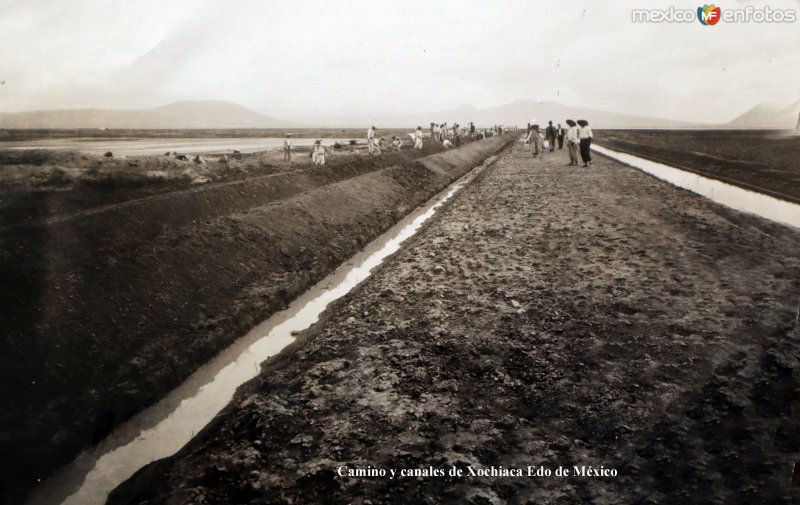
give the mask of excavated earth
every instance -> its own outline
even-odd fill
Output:
[[[112,428],[160,398],[226,346],[314,284],[405,215],[507,144],[508,136],[474,142],[447,153],[430,146],[423,152],[411,150],[370,158],[357,155],[334,155],[324,167],[315,167],[303,159],[290,167],[260,165],[257,155],[223,164],[200,165],[146,158],[108,161],[68,154],[61,162],[75,162],[79,169],[47,167],[48,153],[17,154],[5,160],[10,178],[3,181],[0,205],[5,211],[0,229],[0,311],[4,325],[0,348],[0,395],[5,400],[0,415],[0,503],[21,502],[29,490],[57,467],[70,461],[81,449],[102,439]],[[129,188],[126,182],[143,180],[138,171],[160,167],[162,172],[179,171],[181,177]],[[202,168],[204,185],[183,175]],[[36,179],[60,187],[25,186]],[[32,156],[41,156],[37,167],[27,166]]]
[[[439,216],[364,283],[327,311],[325,318],[282,353],[264,363],[261,375],[241,388],[227,409],[175,456],[147,466],[111,494],[110,504],[355,504],[408,503],[533,504],[798,503],[800,445],[800,337],[796,322],[800,290],[800,231],[723,207],[610,160],[599,158],[592,169],[565,167],[562,152],[535,161],[526,150],[514,148],[458,195]],[[396,476],[348,476],[353,469],[397,471]],[[504,469],[524,471],[523,476],[495,476]],[[571,470],[569,476],[556,476],[559,466]]]

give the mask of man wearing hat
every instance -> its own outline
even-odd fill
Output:
[[[321,139],[317,139],[312,149],[312,158],[313,164],[318,165],[325,165],[325,148],[321,144]]]
[[[569,166],[578,164],[578,135],[576,122],[568,118],[566,122],[568,126],[565,136],[570,160]]]
[[[578,120],[577,122],[580,127],[578,135],[579,136],[580,150],[581,157],[584,163],[584,167],[592,167],[591,146],[593,135],[592,131],[587,120]]]
[[[542,142],[543,138],[540,132],[538,124],[533,124],[529,133],[528,138],[534,158],[539,156],[541,154],[543,155],[544,151],[542,146]]]

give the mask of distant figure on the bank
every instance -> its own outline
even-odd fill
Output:
[[[395,151],[399,151],[402,149],[403,141],[400,137],[392,135],[392,146]]]
[[[545,132],[546,134],[546,138],[548,142],[550,152],[554,152],[557,136],[557,131],[552,121],[549,121]]]
[[[461,144],[460,131],[460,127],[461,126],[456,123],[455,122],[452,128],[453,132],[453,133],[452,137],[454,141],[454,145],[459,148]]]
[[[579,131],[580,151],[581,157],[584,163],[584,167],[592,167],[591,146],[593,135],[592,131],[587,120],[578,120],[577,122],[580,127]]]
[[[376,147],[376,138],[375,140],[376,129],[374,125],[368,129],[367,136],[368,152],[369,156],[374,156],[377,145]]]
[[[436,124],[432,122],[431,121],[430,126],[431,139],[434,143],[436,141],[435,130]]]
[[[283,162],[291,162],[291,155],[292,145],[291,134],[287,133],[283,143],[283,149],[284,153]]]
[[[579,141],[577,125],[575,121],[568,119],[566,121],[568,127],[565,134],[570,161],[569,166],[578,165],[578,145]]]
[[[314,165],[325,165],[325,149],[321,143],[321,139],[317,139],[312,149],[312,160]]]
[[[560,123],[559,123],[557,127],[558,147],[559,149],[563,149],[563,145],[565,134],[565,132]]]
[[[421,126],[418,126],[417,130],[416,128],[414,143],[414,148],[419,150],[423,149],[423,134]]]

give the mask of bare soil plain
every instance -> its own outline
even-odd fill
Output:
[[[800,231],[731,210],[612,161],[598,157],[592,170],[567,166],[564,152],[533,161],[528,151],[515,147],[452,201],[437,218],[362,285],[327,311],[326,317],[289,348],[264,364],[261,376],[241,388],[232,404],[177,455],[146,467],[112,493],[109,504],[355,504],[406,503],[533,504],[796,503],[798,492],[792,469],[800,457],[800,337],[796,321],[800,289]],[[391,469],[508,468],[589,466],[616,470],[617,477],[340,477],[336,470],[341,466]]]
[[[109,433],[112,428],[160,398],[227,345],[317,282],[383,231],[507,143],[509,137],[496,137],[447,152],[430,145],[421,151],[409,149],[369,159],[358,152],[332,155],[324,167],[313,167],[306,157],[292,165],[270,162],[276,153],[262,153],[200,164],[163,157],[107,159],[77,153],[17,152],[1,155],[0,205],[4,213],[0,229],[0,317],[4,323],[0,348],[0,455],[0,503],[18,503],[39,480]],[[161,174],[153,179],[146,172],[157,169]]]
[[[596,141],[602,145],[655,161],[663,163],[746,188],[750,190],[769,194],[778,198],[800,203],[800,135],[778,130],[598,130]]]

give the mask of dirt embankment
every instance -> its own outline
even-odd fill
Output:
[[[0,346],[0,387],[5,404],[0,414],[1,501],[12,504],[56,467],[69,461],[81,448],[102,438],[116,425],[159,398],[217,352],[313,284],[404,215],[503,146],[509,138],[495,138],[417,160],[412,152],[372,158],[360,157],[342,158],[322,168],[302,167],[287,172],[209,184],[109,207],[84,209],[72,214],[51,214],[37,225],[10,226],[0,232],[3,253],[0,282],[0,307],[5,331]]]
[[[261,376],[240,390],[228,409],[176,456],[147,466],[110,496],[109,504],[467,503],[472,504],[699,503],[793,503],[792,472],[799,448],[800,333],[795,320],[800,293],[800,232],[728,209],[606,159],[598,158],[593,169],[564,167],[563,155],[532,161],[528,152],[517,148],[451,202],[442,215],[354,292],[328,311],[327,317],[291,349],[265,363]],[[507,468],[588,466],[616,470],[617,477],[340,477],[339,466],[400,469]]]

